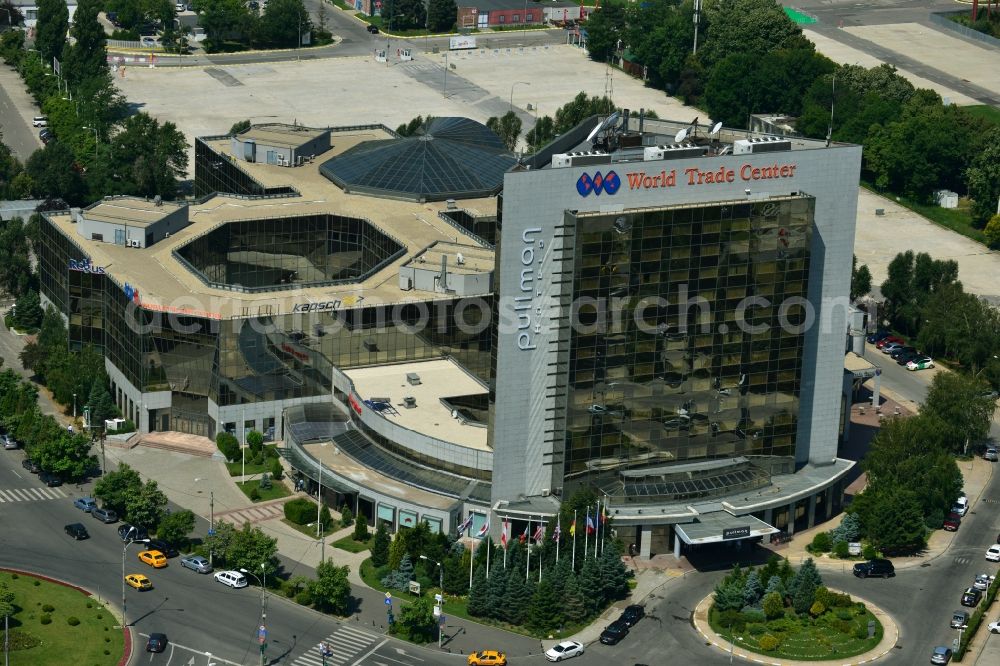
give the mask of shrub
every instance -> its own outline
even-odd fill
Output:
[[[761,623],[755,623],[746,625],[746,632],[753,636],[759,636],[765,633],[767,629],[766,625]]]
[[[742,614],[742,618],[746,624],[762,622],[766,622],[766,615],[762,610],[754,608],[748,607],[743,609]]]
[[[839,632],[846,635],[851,635],[853,631],[853,626],[851,622],[841,620],[837,620],[834,624],[834,628]]]
[[[258,486],[253,486],[249,494],[249,499],[253,501],[258,501],[261,497]]]
[[[303,589],[296,594],[295,599],[296,603],[304,606],[308,606],[312,604],[312,595],[307,589]]]
[[[277,481],[282,479],[284,472],[283,468],[281,464],[280,459],[276,458],[272,458],[270,464],[270,471],[273,479]]]
[[[809,609],[809,613],[812,617],[816,618],[823,614],[826,610],[826,606],[822,603],[816,600]]]
[[[17,580],[19,577],[19,575],[15,573],[12,573],[11,575],[11,579],[13,580]]]
[[[40,622],[42,625],[46,625],[50,624],[52,620],[50,615],[47,613],[43,613],[40,617]]]
[[[42,611],[47,613],[51,613],[55,610],[54,606],[53,606],[49,604],[44,604],[42,607]]]
[[[845,559],[850,557],[849,548],[848,542],[842,541],[838,541],[834,546],[833,551],[835,556],[839,558]]]
[[[766,634],[759,640],[758,644],[761,649],[768,652],[775,650],[780,643],[778,638],[771,634]]]
[[[111,638],[109,636],[105,636],[104,638],[104,642],[106,643],[110,643],[111,642]],[[104,629],[107,630],[107,628]]]
[[[942,528],[945,516],[943,510],[936,507],[930,511],[930,513],[925,517],[924,521],[927,528],[931,530],[936,530]]]
[[[855,628],[854,633],[854,637],[859,640],[864,640],[868,638],[868,632],[866,623],[859,623]]]
[[[222,432],[217,435],[216,442],[218,448],[228,461],[235,462],[241,456],[239,443],[235,436],[227,432]]]
[[[849,610],[841,609],[836,610],[836,617],[843,621],[849,621],[852,619],[853,615]]]
[[[93,607],[93,606],[92,602],[87,601],[89,602],[86,603],[86,607],[89,609]]]
[[[41,582],[37,579],[33,581],[33,585],[36,586],[36,587],[41,585]]]
[[[354,520],[353,512],[351,510],[345,503],[341,509],[341,523],[342,527],[347,527],[353,524]]]
[[[745,620],[741,611],[735,610],[727,610],[718,612],[718,623],[723,627],[735,632],[740,632],[744,630],[745,626]]]
[[[355,524],[355,528],[352,535],[354,540],[359,541],[367,541],[369,537],[367,517],[363,513],[358,515]]]
[[[80,620],[76,617],[75,616],[71,616],[67,618],[67,623],[71,626],[76,626],[80,624]]]
[[[284,504],[284,510],[285,518],[291,522],[300,525],[305,525],[315,520],[316,512],[317,508],[315,503],[308,499],[301,497],[289,501]]]
[[[782,597],[779,593],[773,592],[766,595],[763,600],[762,605],[765,616],[769,619],[774,619],[780,617],[784,611],[784,605]]]
[[[810,546],[812,552],[821,553],[830,552],[832,545],[830,538],[830,535],[826,532],[819,532],[814,537]]]
[[[877,550],[873,545],[869,544],[863,547],[862,554],[863,558],[867,560],[875,559],[877,556]]]

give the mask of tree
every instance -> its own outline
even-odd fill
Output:
[[[767,619],[775,619],[781,616],[784,611],[784,604],[782,595],[777,592],[770,592],[763,597],[762,608]]]
[[[132,524],[143,526],[150,530],[156,530],[163,516],[168,503],[166,495],[159,489],[156,480],[149,480],[142,485],[138,492],[131,493],[125,500],[125,515]]]
[[[246,433],[246,443],[255,457],[263,451],[263,442],[264,441],[263,434],[255,430],[251,430]]]
[[[8,623],[7,619],[13,616],[16,611],[15,602],[15,596],[14,592],[10,590],[6,582],[0,583],[0,617],[4,618],[5,638],[5,648],[7,644],[8,638],[6,634]]]
[[[871,292],[872,278],[870,271],[866,265],[857,266],[857,258],[855,254],[852,259],[852,274],[850,292],[850,297],[853,302],[867,295]]]
[[[31,456],[39,465],[43,471],[54,473],[66,479],[78,480],[87,476],[88,472],[96,466],[97,461],[95,456],[90,455],[91,447],[90,437],[82,433],[71,433],[61,428],[56,429],[57,434],[53,437],[52,428],[48,428],[51,433],[40,441],[36,441],[31,450]]]
[[[602,4],[601,10],[590,14],[587,21],[587,50],[591,59],[601,63],[608,60],[617,49],[618,41],[625,36],[626,22],[626,15],[623,4],[617,0],[610,0]]]
[[[68,6],[64,0],[38,0],[38,7],[35,42],[45,62],[51,63],[53,58],[61,61],[66,41],[68,26]]]
[[[404,554],[401,559],[399,565],[383,578],[381,582],[385,587],[402,590],[407,590],[410,582],[413,578],[413,563],[408,554]]]
[[[277,547],[277,539],[270,537],[257,527],[246,522],[241,529],[233,532],[225,554],[226,565],[236,569],[244,568],[256,575],[264,574],[268,577],[272,577],[278,572]]]
[[[317,566],[316,573],[316,579],[308,583],[307,588],[312,599],[314,607],[321,611],[342,616],[348,614],[351,597],[351,586],[348,579],[349,567],[345,566],[336,566],[330,558]]]
[[[222,431],[217,434],[216,443],[219,450],[230,462],[235,462],[241,455],[239,442],[234,435],[226,431]]]
[[[251,128],[251,121],[248,119],[236,122],[232,125],[228,133],[230,136],[234,135],[239,134]]]
[[[784,12],[782,6],[773,0],[712,0],[705,3],[705,14],[709,27],[708,33],[698,52],[698,56],[709,68],[732,53],[739,53],[758,58],[777,48],[781,48],[801,35],[801,30]]]
[[[553,628],[561,626],[563,619],[564,599],[557,597],[548,577],[543,576],[542,580],[535,588],[527,615],[527,624],[536,631],[540,633]]]
[[[125,463],[121,463],[116,471],[105,473],[95,484],[93,492],[95,498],[100,499],[105,507],[110,507],[121,515],[125,515],[125,507],[128,499],[139,492],[143,483],[137,472]]]
[[[848,513],[843,516],[840,525],[830,531],[831,541],[835,544],[842,542],[848,543],[858,541],[861,533],[861,525],[857,515],[853,513]]]
[[[40,304],[40,300],[38,292],[32,290],[26,292],[16,301],[14,321],[15,326],[21,330],[32,331],[38,328],[41,323],[43,314]]]
[[[376,530],[371,551],[372,563],[376,568],[382,567],[388,563],[389,556],[390,542],[386,526],[384,522],[379,524]],[[357,524],[367,521],[364,514],[362,513],[358,515]],[[357,525],[354,530],[357,532]]]
[[[486,599],[486,603],[487,611],[486,616],[495,619],[502,619],[501,613],[506,603],[508,582],[510,575],[507,569],[505,569],[495,563],[487,580]]]
[[[354,517],[353,513],[346,503],[341,507],[341,527],[347,527],[352,525],[354,521]]]
[[[984,232],[988,246],[993,249],[1000,248],[1000,213],[999,213],[992,216],[985,227]]]
[[[576,575],[571,573],[566,582],[562,596],[563,612],[566,621],[575,624],[581,622],[586,616],[586,606],[579,587]]]
[[[460,554],[449,554],[442,563],[444,569],[443,580],[444,592],[450,595],[465,595],[469,590],[469,579],[468,574],[471,557],[471,553],[463,547]],[[460,542],[455,542],[460,546]]]
[[[399,620],[394,629],[401,632],[414,642],[429,642],[436,636],[437,626],[431,602],[427,597],[420,596],[411,603],[402,607]]]
[[[504,619],[511,624],[516,625],[524,624],[532,607],[535,591],[533,579],[530,581],[519,575],[511,575],[508,581],[505,603],[502,607]],[[551,602],[547,599],[540,602],[547,606],[551,606]],[[552,596],[551,586],[549,584],[548,597]],[[520,567],[516,570],[520,573]]]
[[[984,227],[993,215],[997,213],[997,205],[1000,198],[1000,127],[994,126],[982,139],[981,150],[977,151],[965,173],[965,182],[970,196],[973,200],[971,213],[975,224],[980,228]],[[994,241],[991,246],[1000,245],[1000,242]]]
[[[587,610],[588,616],[593,616],[604,606],[604,585],[601,577],[600,566],[594,558],[586,558],[577,579]]]
[[[887,554],[915,553],[926,546],[926,530],[920,503],[915,493],[904,487],[889,487],[884,489],[876,488],[869,488],[855,497],[850,510],[858,514],[865,535],[877,549]]]
[[[105,167],[110,173],[117,174],[117,193],[153,198],[158,195],[165,199],[176,199],[180,179],[185,178],[188,162],[187,150],[189,146],[184,136],[171,121],[162,123],[147,114],[140,112],[129,117],[122,123],[120,131],[111,138],[111,155]]]
[[[359,541],[367,541],[369,537],[367,518],[364,513],[358,515],[353,533],[354,540]],[[387,535],[383,530],[383,534],[387,540]],[[378,539],[376,533],[376,543]]]
[[[432,116],[423,117],[419,115],[406,122],[396,128],[396,133],[403,137],[408,137],[423,133],[425,127],[429,126],[433,119]]]
[[[103,378],[99,377],[94,380],[90,393],[87,398],[86,405],[89,409],[90,419],[90,427],[99,431],[103,431],[105,421],[115,417],[118,411],[114,404],[105,384],[102,380]]]
[[[301,0],[269,0],[259,21],[258,32],[260,40],[263,44],[275,48],[297,48],[300,44],[299,40],[302,35],[308,36],[312,30],[312,25],[308,11]]]
[[[170,543],[180,545],[186,544],[188,540],[188,536],[193,530],[195,526],[195,516],[193,512],[185,509],[168,514],[162,518],[156,530],[156,533],[158,537]]]
[[[740,581],[731,579],[728,577],[717,585],[714,591],[714,605],[719,611],[734,610],[739,610],[743,608],[744,598],[744,591]]]
[[[554,122],[550,116],[543,116],[537,120],[533,128],[528,131],[525,136],[525,140],[528,145],[529,152],[535,152],[548,143],[555,137]]]
[[[747,577],[744,588],[744,606],[748,606],[752,607],[757,606],[761,599],[764,591],[764,587],[756,570],[751,570]]]
[[[509,111],[499,118],[495,116],[489,118],[486,122],[486,126],[494,132],[506,146],[508,150],[512,151],[516,148],[522,125],[521,119],[513,111]]]
[[[488,603],[488,585],[484,566],[480,566],[475,569],[469,594],[467,609],[470,615],[477,617],[486,616],[490,610]]]
[[[215,533],[206,537],[205,541],[205,545],[216,558],[220,559],[228,564],[228,560],[227,556],[236,533],[236,529],[232,524],[225,521],[217,521],[215,525]]]
[[[96,78],[106,78],[109,71],[107,62],[106,35],[97,15],[102,9],[102,0],[79,0],[70,33],[75,41],[65,56],[65,75],[70,89],[79,92],[78,88],[84,80]]]
[[[793,599],[793,606],[798,614],[807,613],[815,600],[816,590],[823,584],[819,573],[812,558],[808,558],[799,568],[788,587]]]
[[[629,594],[628,573],[621,559],[621,553],[615,544],[609,544],[603,551],[599,558],[600,572],[603,585],[603,599],[608,602],[624,598]]]
[[[209,51],[216,51],[223,47],[225,40],[251,34],[255,20],[243,0],[197,0],[196,9],[199,15],[199,23],[205,30],[207,36],[206,47]]]
[[[383,18],[388,16],[388,26],[390,30],[407,30],[423,28],[426,24],[426,10],[423,0],[387,0],[383,4],[382,14]]]
[[[934,377],[921,411],[922,415],[937,416],[955,436],[954,452],[967,453],[969,444],[987,438],[993,415],[996,409],[996,400],[988,395],[988,385],[979,379],[949,372],[939,372]]]
[[[407,549],[405,541],[405,533],[401,528],[395,535],[389,548],[388,564],[391,569],[395,569],[399,567],[405,555],[407,555]]]
[[[431,32],[441,33],[451,31],[455,24],[457,13],[457,8],[455,0],[428,0],[427,20],[428,26]]]
[[[25,170],[32,180],[32,195],[39,197],[58,197],[73,205],[78,205],[83,202],[86,189],[73,153],[66,143],[59,141],[53,141],[33,153],[26,162]]]
[[[958,284],[958,263],[953,260],[935,260],[925,253],[915,254],[909,250],[903,253],[898,253],[889,264],[887,279],[881,284],[880,291],[887,301],[886,308],[886,315],[893,327],[906,334],[916,334],[922,321],[921,304],[937,291],[951,284]]]

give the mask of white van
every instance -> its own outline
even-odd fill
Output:
[[[242,588],[247,586],[247,580],[240,572],[228,570],[230,571],[220,571],[215,574],[215,579],[219,582],[233,588]]]
[[[32,121],[33,127],[47,127],[47,116],[34,116]]]

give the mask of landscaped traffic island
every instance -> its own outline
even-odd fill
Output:
[[[739,649],[779,658],[795,660],[827,660],[842,659],[862,654],[876,647],[882,641],[884,628],[871,610],[848,595],[832,591],[823,586],[821,578],[812,560],[807,560],[796,572],[786,560],[774,556],[764,567],[744,570],[737,567],[716,587],[708,614],[708,624],[717,635]]]
[[[108,666],[120,663],[124,648],[124,636],[118,622],[105,607],[79,589],[29,575],[2,571],[0,575],[0,602],[9,601],[13,612],[9,618],[9,642],[10,658],[13,663],[37,666],[62,665],[70,662],[79,666]],[[0,617],[0,646],[3,646],[3,621]]]

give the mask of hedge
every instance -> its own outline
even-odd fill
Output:
[[[967,628],[962,634],[962,639],[958,649],[954,654],[954,659],[956,662],[961,661],[968,649],[969,644],[974,636],[982,621],[987,611],[995,600],[1000,590],[1000,576],[998,576],[988,588],[986,596],[984,600],[972,615],[968,623]]]

